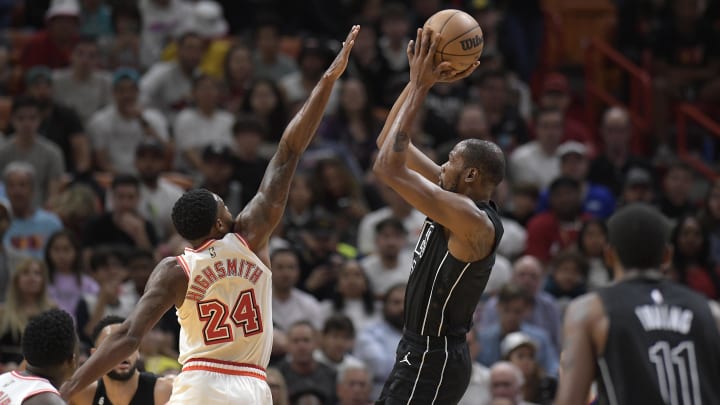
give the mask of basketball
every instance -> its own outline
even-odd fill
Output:
[[[435,65],[448,60],[455,70],[463,71],[479,59],[484,46],[483,33],[477,21],[471,16],[463,11],[452,9],[447,9],[438,12],[431,16],[425,23],[423,28],[430,28],[437,34],[441,34],[442,40],[438,45],[435,57]]]

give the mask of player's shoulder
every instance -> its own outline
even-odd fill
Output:
[[[565,317],[566,322],[570,322],[574,324],[579,324],[597,321],[601,317],[605,315],[604,309],[600,295],[596,292],[590,292],[576,298],[571,301],[566,310]]]
[[[65,405],[65,403],[57,392],[46,391],[33,396],[27,399],[22,402],[23,405]]]

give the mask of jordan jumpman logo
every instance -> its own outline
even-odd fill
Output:
[[[406,363],[411,366],[411,364],[408,358],[408,357],[410,354],[410,352],[407,352],[407,353],[404,357],[400,362],[401,363],[405,362]]]

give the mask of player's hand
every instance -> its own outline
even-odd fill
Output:
[[[444,72],[444,74],[438,82],[448,83],[458,81],[466,78],[472,74],[480,65],[480,61],[476,61],[471,65],[463,71],[458,71],[452,68],[450,71]]]
[[[453,68],[449,62],[442,62],[435,67],[434,58],[441,35],[435,33],[430,29],[423,29],[421,28],[417,30],[417,36],[415,41],[410,41],[407,50],[410,69],[410,81],[417,86],[429,88],[436,83],[452,76]]]
[[[348,35],[342,45],[342,47],[335,59],[325,73],[326,77],[336,80],[343,74],[348,64],[350,52],[354,45],[355,41],[360,29],[360,25],[354,25],[351,29]]]

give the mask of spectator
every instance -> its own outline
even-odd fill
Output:
[[[578,237],[578,252],[584,256],[588,261],[589,271],[588,269],[587,286],[588,290],[593,290],[608,285],[613,278],[612,272],[605,260],[604,254],[607,246],[608,234],[607,226],[603,220],[595,219],[591,219],[584,223],[580,230]]]
[[[512,69],[526,82],[530,82],[533,72],[537,67],[540,60],[544,34],[544,16],[541,0],[511,0],[503,3],[504,17],[500,24],[498,40],[501,52],[511,61]]]
[[[470,358],[473,359],[472,364],[472,371],[468,387],[458,405],[489,405],[490,399],[490,370],[475,360],[478,355],[480,350],[475,331],[471,330],[466,336]]]
[[[540,109],[536,114],[536,140],[527,143],[514,150],[510,156],[510,173],[514,182],[530,183],[540,188],[545,188],[557,177],[560,171],[560,162],[557,152],[560,141],[563,135],[562,131],[563,125],[563,115],[559,110],[551,109]]]
[[[503,151],[509,154],[517,147],[528,141],[528,133],[527,128],[517,109],[512,106],[509,101],[509,87],[506,72],[499,70],[491,70],[480,75],[477,80],[477,94],[479,101],[485,112],[493,139]]]
[[[302,234],[303,243],[301,253],[301,261],[302,271],[301,282],[304,289],[320,300],[326,299],[332,296],[340,269],[344,261],[343,252],[350,258],[354,258],[355,251],[351,245],[340,244],[334,219],[324,214],[319,214],[308,227],[306,232]],[[340,251],[345,247],[347,252]]]
[[[337,233],[343,241],[354,242],[357,237],[357,225],[367,212],[366,204],[362,191],[361,185],[344,162],[337,158],[319,160],[315,168],[315,178],[314,187],[315,201],[327,212],[335,217]]]
[[[552,296],[542,289],[545,282],[545,272],[539,260],[532,256],[523,256],[514,262],[511,282],[528,292],[532,297],[532,309],[525,314],[524,321],[538,328],[545,330],[555,348],[560,348],[560,339],[561,317],[557,306]],[[497,323],[499,318],[498,303],[498,296],[489,299],[483,308],[478,329],[481,331]]]
[[[4,303],[6,298],[5,296],[8,286],[9,280],[17,262],[22,256],[18,255],[14,251],[6,249],[4,245],[0,243],[0,304]],[[0,199],[0,239],[1,241],[10,226],[11,216],[10,208],[7,202]]]
[[[226,145],[216,145],[212,144],[205,147],[202,152],[201,177],[199,180],[199,188],[204,188],[216,194],[222,198],[229,209],[231,213],[239,213],[243,206],[243,185],[238,181],[233,179],[235,166],[236,161],[230,148]]]
[[[504,230],[503,237],[498,246],[497,253],[509,259],[513,260],[524,253],[526,246],[527,232],[524,226],[511,217],[505,212],[501,210],[501,219]],[[509,182],[505,180],[496,187],[491,199],[500,207],[507,206],[509,197]],[[529,206],[527,210],[532,210]]]
[[[361,330],[358,336],[354,350],[354,354],[368,366],[373,377],[372,398],[378,398],[385,382],[395,364],[395,349],[401,337],[403,327],[405,284],[399,284],[389,289],[383,300],[383,318]]]
[[[671,268],[671,278],[705,295],[710,299],[720,299],[720,275],[716,264],[710,256],[710,242],[707,232],[705,232],[696,216],[689,215],[680,218],[674,228],[671,235],[671,241],[673,248],[673,254]]]
[[[30,70],[27,75],[27,94],[36,102],[39,109],[41,121],[38,131],[45,138],[51,141],[62,150],[65,164],[71,173],[87,173],[91,167],[89,140],[85,135],[81,118],[75,111],[54,101],[52,97],[53,90],[52,75],[50,70],[44,67],[39,66]]]
[[[40,208],[33,202],[35,169],[29,164],[24,162],[11,162],[4,170],[3,176],[6,190],[12,213],[10,227],[4,235],[3,243],[5,250],[32,257],[38,259],[42,259],[46,242],[51,235],[62,228],[62,224],[56,215]]]
[[[200,35],[191,31],[181,33],[177,40],[178,48],[178,57],[176,61],[155,63],[145,74],[140,83],[140,99],[142,105],[155,108],[162,112],[167,119],[174,123],[176,115],[188,105],[191,97],[193,86],[193,79],[203,54],[203,40]],[[146,2],[159,1],[161,0],[144,0]],[[172,0],[178,4],[179,0]]]
[[[708,235],[710,242],[710,254],[714,262],[720,263],[720,180],[717,180],[709,186],[705,199],[704,208],[700,215],[700,219],[703,226]]]
[[[92,138],[94,157],[100,170],[118,174],[134,167],[135,151],[139,143],[144,139],[150,138],[165,144],[169,140],[167,120],[157,111],[147,108],[141,108],[138,102],[138,84],[139,76],[136,70],[123,68],[116,71],[113,78],[113,96],[114,102],[93,115],[88,124],[88,132]]]
[[[300,275],[300,266],[297,254],[292,249],[275,249],[270,258],[272,271],[273,303],[273,323],[281,330],[288,332],[291,325],[304,320],[313,322],[316,328],[322,326],[323,319],[318,316],[321,312],[321,308],[317,300],[310,295],[296,288]]]
[[[374,293],[370,286],[368,278],[363,268],[356,260],[348,260],[341,266],[336,286],[336,290],[331,298],[322,302],[323,308],[323,317],[340,314],[349,317],[356,330],[363,330],[367,325],[376,321],[379,317],[376,310]]]
[[[103,245],[114,245],[147,249],[153,249],[158,242],[153,225],[139,214],[140,190],[140,183],[138,179],[130,175],[118,175],[112,180],[110,200],[111,206],[109,210],[89,222],[83,235],[84,239],[83,246],[91,249]]]
[[[319,348],[315,349],[313,356],[316,361],[325,365],[337,372],[344,367],[352,365],[362,365],[362,362],[350,354],[355,342],[355,328],[351,319],[344,315],[333,315],[325,320],[320,339]]]
[[[96,294],[100,291],[98,285],[90,276],[83,274],[82,255],[81,246],[73,234],[65,230],[61,230],[50,236],[45,248],[45,263],[48,271],[49,279],[48,291],[51,299],[63,310],[74,316],[78,305],[84,294]]]
[[[71,63],[69,68],[54,71],[52,81],[53,99],[57,102],[73,109],[80,117],[83,123],[87,123],[93,114],[107,105],[111,102],[112,91],[111,78],[106,72],[96,70],[99,63],[99,48],[94,38],[82,37],[75,46],[71,55]]]
[[[20,61],[23,69],[27,70],[34,66],[43,65],[53,69],[67,66],[70,61],[70,55],[78,36],[79,26],[79,7],[76,0],[52,0],[50,6],[45,14],[45,29],[36,32],[22,50]]]
[[[256,194],[262,180],[269,161],[260,155],[260,148],[263,140],[266,134],[265,128],[258,119],[251,115],[241,115],[236,117],[235,122],[232,127],[233,140],[232,145],[234,156],[234,178],[240,182],[242,189],[242,206],[246,205]]]
[[[366,171],[370,166],[372,155],[376,150],[375,139],[381,128],[380,124],[373,114],[372,107],[368,99],[365,84],[356,78],[349,78],[343,82],[340,94],[340,103],[337,111],[333,116],[327,117],[321,126],[318,135],[329,141],[339,143],[345,146],[357,160],[362,170]]]
[[[642,167],[638,166],[630,169],[625,178],[620,199],[619,204],[624,205],[639,202],[653,205],[656,199],[652,176],[649,171]]]
[[[586,146],[575,141],[564,142],[558,149],[557,153],[560,159],[560,176],[570,177],[580,182],[583,202],[583,210],[595,217],[605,219],[609,217],[614,211],[616,204],[613,194],[604,186],[591,183],[587,179],[589,167],[588,150]],[[547,210],[548,206],[548,194],[545,190],[541,196],[539,204],[539,211]]]
[[[557,379],[546,375],[536,360],[537,347],[534,341],[528,336],[521,332],[515,332],[506,336],[501,343],[503,360],[513,364],[522,371],[525,383],[523,389],[523,396],[525,400],[540,405],[552,405],[557,388]]]
[[[298,57],[299,71],[291,73],[285,76],[280,80],[279,84],[285,95],[290,108],[290,112],[294,113],[308,97],[309,93],[318,81],[325,70],[330,64],[332,60],[332,53],[325,44],[316,39],[306,39]],[[336,111],[338,103],[340,86],[334,86],[327,105],[325,111],[326,116]],[[356,55],[358,50],[357,43],[361,33],[356,39],[351,59]]]
[[[80,33],[83,35],[95,37],[105,37],[113,35],[112,28],[111,11],[110,7],[102,2],[102,0],[81,0],[82,10],[80,14]]]
[[[191,6],[187,3],[180,0],[140,0],[138,4],[142,18],[141,51],[141,61],[143,67],[147,67],[159,60],[164,47],[180,27],[183,22],[189,20],[191,13]]]
[[[409,250],[414,248],[426,219],[425,215],[415,209],[401,197],[391,188],[383,183],[378,184],[378,190],[385,206],[376,210],[366,214],[360,221],[358,232],[357,245],[360,253],[364,255],[368,255],[376,252],[377,242],[376,228],[378,223],[388,218],[395,218],[401,220],[406,231],[406,241],[404,247]]]
[[[247,96],[255,73],[253,67],[251,49],[243,43],[236,44],[226,52],[222,78],[224,83],[222,97],[223,99],[222,104],[230,113],[237,114],[242,110],[244,100]]]
[[[316,329],[307,321],[298,321],[290,326],[287,331],[288,337],[288,358],[279,364],[278,368],[283,375],[287,384],[290,397],[309,389],[318,390],[325,399],[325,405],[334,404],[336,377],[336,372],[331,368],[313,359],[313,353],[316,348]]]
[[[203,149],[210,145],[231,145],[232,135],[233,118],[231,114],[219,108],[219,99],[220,93],[218,81],[210,76],[200,75],[193,80],[193,93],[194,107],[185,109],[178,114],[173,126],[178,157],[176,164],[176,168],[189,173],[198,172],[201,168],[201,154]]]
[[[259,77],[266,78],[273,82],[277,82],[284,77],[297,72],[298,68],[293,59],[280,52],[280,30],[281,22],[277,19],[269,15],[258,17],[254,32],[255,48],[256,50],[253,56],[253,64],[255,71]]]
[[[10,280],[6,294],[6,302],[0,306],[0,366],[9,369],[16,369],[23,360],[21,346],[22,334],[30,318],[55,306],[47,294],[48,282],[48,274],[43,262],[37,259],[27,258],[19,262]]]
[[[284,96],[276,83],[267,79],[262,79],[255,80],[245,94],[242,104],[242,111],[248,114],[252,115],[262,123],[265,129],[265,136],[262,141],[274,143],[279,140],[287,125],[288,120]]]
[[[511,203],[507,205],[511,208],[503,210],[503,216],[514,220],[524,227],[526,227],[531,218],[535,215],[536,207],[538,206],[540,194],[539,189],[536,185],[528,183],[514,182],[511,193]]]
[[[112,11],[112,21],[114,36],[101,39],[101,46],[104,58],[104,64],[105,68],[114,71],[119,68],[123,67],[137,70],[141,69],[140,50],[140,35],[142,27],[142,17],[136,4],[131,3],[129,4],[123,2],[113,6]]]
[[[543,329],[529,324],[523,321],[531,308],[533,300],[532,295],[520,287],[509,283],[501,289],[498,295],[498,322],[479,331],[480,352],[477,359],[482,365],[491,366],[502,358],[501,342],[504,337],[513,332],[521,331],[530,336],[538,345],[538,363],[551,375],[557,375],[559,358],[556,349],[552,344],[548,333]]]
[[[677,162],[668,167],[663,177],[662,190],[658,203],[660,210],[666,217],[672,221],[676,220],[682,216],[694,212],[695,208],[692,200],[691,193],[695,181],[695,177],[690,167],[683,163]]]
[[[494,364],[490,370],[492,405],[536,405],[523,400],[525,380],[522,371],[512,363],[503,361]]]
[[[627,174],[632,167],[640,166],[649,170],[649,165],[642,159],[632,154],[630,150],[630,141],[632,126],[631,118],[626,110],[620,107],[611,107],[605,111],[601,121],[600,130],[603,146],[602,152],[592,161],[588,178],[590,182],[606,186],[612,191],[614,195],[619,196],[623,190],[624,180]]]
[[[587,149],[586,155],[593,156],[594,146],[593,138],[588,128],[581,122],[570,116],[569,111],[572,102],[570,85],[566,76],[560,73],[555,72],[547,75],[544,80],[539,104],[541,108],[547,108],[556,109],[562,112],[564,117],[563,122],[564,124],[562,142],[574,141],[584,145]]]
[[[160,241],[165,241],[175,234],[175,230],[170,218],[173,205],[183,193],[183,189],[171,182],[162,178],[161,175],[166,165],[166,150],[163,144],[152,139],[145,139],[138,143],[135,154],[135,165],[140,183],[140,200],[138,208],[139,214],[146,220],[151,222]]]
[[[313,193],[310,184],[310,178],[308,174],[300,172],[293,177],[289,193],[287,206],[282,223],[282,230],[283,236],[291,245],[304,246],[310,224],[314,223],[319,215],[320,209],[314,205],[313,198]]]
[[[7,96],[13,90],[16,70],[12,62],[10,45],[4,41],[0,41],[0,95]],[[0,130],[4,130],[4,128],[0,128]]]
[[[378,35],[375,24],[363,21],[355,21],[360,24],[363,28],[355,39],[355,42],[348,66],[349,76],[358,79],[366,85],[367,96],[370,105],[381,105],[389,108],[392,103],[388,98],[386,85],[400,75],[393,75],[389,68],[388,63],[382,55],[378,45]],[[407,77],[402,76],[403,83],[407,81]]]
[[[271,367],[266,370],[267,382],[271,390],[272,400],[272,405],[289,405],[289,401],[287,387],[284,377],[277,368]]]
[[[575,251],[567,251],[559,254],[554,258],[550,268],[550,273],[545,286],[545,291],[554,297],[560,311],[564,314],[566,308],[571,300],[587,292],[587,276],[589,271],[587,261],[583,255]]]
[[[408,18],[408,11],[404,5],[397,3],[390,3],[383,6],[380,24],[382,34],[378,42],[380,51],[390,70],[394,73],[406,73],[409,69],[408,59],[406,51],[407,45],[410,39],[408,36],[410,27],[410,22]]]
[[[375,226],[376,244],[375,253],[364,258],[361,263],[366,272],[373,290],[380,297],[384,296],[390,287],[399,283],[406,283],[410,274],[412,259],[412,254],[405,248],[407,236],[407,232],[402,222],[398,218],[390,217],[381,221]]]
[[[367,405],[372,402],[370,400],[370,395],[372,387],[372,378],[368,369],[361,363],[341,366],[338,371],[337,380],[336,395],[338,399],[337,405]]]
[[[577,240],[578,233],[584,221],[588,220],[589,216],[583,212],[580,191],[580,184],[574,179],[567,177],[560,177],[553,181],[549,188],[549,211],[538,214],[529,221],[527,226],[528,234],[526,254],[534,256],[543,262],[547,262],[557,253],[574,245]]]
[[[453,139],[444,143],[438,147],[438,155],[443,156],[447,156],[458,140],[471,139],[471,138],[492,141],[492,136],[490,132],[485,113],[482,107],[476,104],[465,104],[459,112],[456,127],[458,139]]]

